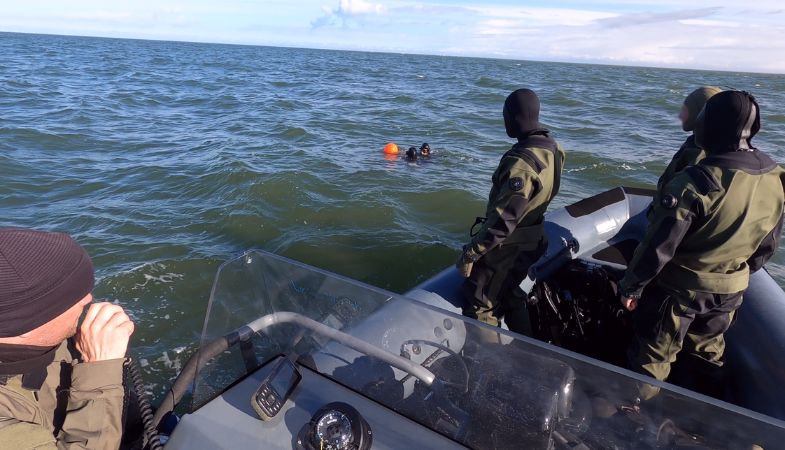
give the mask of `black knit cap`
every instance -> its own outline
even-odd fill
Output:
[[[0,229],[0,337],[15,337],[30,331],[54,319],[66,311],[91,292],[94,286],[94,277],[92,261],[84,249],[68,235],[23,229]]]

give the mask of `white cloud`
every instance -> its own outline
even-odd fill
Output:
[[[134,37],[167,37],[175,35],[182,27],[195,26],[197,21],[183,8],[175,6],[160,6],[152,0],[141,0],[134,2],[118,2],[110,4],[104,4],[100,2],[84,2],[80,4],[53,4],[39,0],[30,0],[28,4],[18,4],[6,9],[0,19],[0,30],[113,36]]]
[[[350,19],[357,18],[368,15],[380,15],[386,13],[386,7],[380,3],[376,3],[365,0],[340,0],[338,6],[334,8],[323,6],[324,15],[312,22],[313,28],[339,23],[345,27]]]
[[[679,22],[684,25],[697,26],[722,27],[738,28],[742,26],[742,23],[738,22],[716,20],[696,19],[688,19],[684,20],[680,20]]]
[[[738,11],[715,7],[692,9],[678,9],[661,12],[639,12],[619,14],[566,9],[555,11],[548,9],[505,7],[478,8],[482,17],[472,29],[463,31],[466,38],[445,49],[451,53],[462,51],[469,54],[519,58],[668,66],[676,67],[750,71],[785,72],[785,42],[781,38],[785,33],[785,22],[770,24],[760,20],[761,12],[748,11],[743,15]],[[744,33],[734,30],[743,26]]]
[[[359,48],[358,35],[365,49],[376,47],[380,50],[536,59],[615,63],[717,69],[785,72],[785,15],[779,0],[761,0],[753,6],[740,6],[736,0],[693,0],[686,8],[681,0],[577,0],[564,9],[551,3],[544,7],[487,3],[462,4],[409,0],[364,0],[355,5],[343,0],[336,7],[326,8],[325,14],[312,23],[314,28],[335,25],[329,35],[334,42],[345,36],[344,45]],[[387,32],[390,28],[400,30],[399,37],[391,41]],[[326,31],[318,36],[328,36]]]
[[[615,13],[587,10],[560,8],[521,7],[499,6],[480,6],[470,8],[483,19],[481,23],[487,25],[489,20],[500,19],[511,21],[518,21],[518,25],[533,24],[540,26],[556,25],[569,26],[584,26],[594,23],[599,20],[620,16]]]
[[[665,23],[680,20],[699,19],[715,15],[722,9],[717,7],[709,7],[711,8],[677,10],[664,12],[640,12],[624,14],[609,18],[602,19],[597,22],[601,25],[609,28],[626,27],[658,23]]]
[[[385,7],[379,3],[374,3],[363,0],[340,0],[338,11],[346,15],[378,14],[384,13]]]
[[[717,69],[785,72],[785,4],[780,0],[759,0],[740,5],[737,0],[692,0],[686,8],[682,0],[572,0],[569,7],[559,7],[557,2],[541,3],[540,7],[511,4],[508,0],[279,0],[226,0],[219,4],[212,0],[71,0],[26,0],[22,2],[7,2],[0,17],[0,30],[256,44],[309,46],[318,47],[553,60],[642,64]]]

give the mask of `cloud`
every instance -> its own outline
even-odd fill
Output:
[[[507,21],[517,21],[519,25],[546,26],[556,25],[567,26],[583,26],[592,24],[599,20],[617,17],[618,13],[582,9],[560,8],[522,7],[500,6],[478,6],[471,8],[480,20],[480,24],[485,24],[490,20],[500,19]]]
[[[466,14],[471,13],[472,9],[463,6],[432,4],[416,3],[388,8],[389,13],[415,14],[432,16],[433,15]]]
[[[119,2],[104,5],[98,2],[81,4],[50,4],[37,0],[30,0],[30,7],[20,6],[4,11],[4,15],[0,17],[0,30],[6,30],[28,32],[39,32],[130,37],[153,37],[158,38],[176,35],[181,28],[196,27],[200,24],[186,9],[178,7],[162,7],[151,1],[147,2],[139,0],[130,5]]]
[[[648,65],[716,69],[785,72],[785,19],[782,0],[758,0],[741,4],[736,0],[691,0],[685,8],[683,0],[576,0],[562,7],[553,2],[522,3],[509,0],[284,0],[226,0],[219,5],[213,0],[167,0],[165,8],[159,0],[70,0],[27,0],[8,3],[0,16],[0,30],[102,36],[203,41],[470,56]]]
[[[659,23],[666,22],[672,22],[681,20],[700,19],[713,16],[719,12],[722,8],[718,7],[709,7],[707,8],[671,11],[660,13],[646,12],[625,14],[614,17],[599,20],[598,24],[608,28],[613,28],[626,27]]]
[[[685,20],[680,20],[679,22],[685,25],[703,26],[718,27],[723,27],[738,28],[742,26],[742,22],[724,21],[718,20],[696,19],[687,19]]]
[[[380,3],[376,3],[365,0],[340,0],[337,7],[331,8],[326,6],[322,8],[324,15],[311,22],[312,28],[317,28],[330,25],[334,25],[340,22],[341,26],[346,26],[350,19],[359,18],[370,15],[383,15],[386,11],[386,7]]]
[[[722,8],[702,8],[653,13],[618,14],[613,17],[588,20],[581,24],[575,23],[569,14],[556,21],[553,16],[543,20],[526,20],[486,18],[477,24],[460,47],[456,46],[450,50],[514,58],[643,65],[750,71],[785,72],[785,42],[780,37],[785,30],[782,24],[770,26],[756,21],[754,15],[741,18],[734,14],[726,14]],[[745,27],[743,34],[733,29],[741,26]]]

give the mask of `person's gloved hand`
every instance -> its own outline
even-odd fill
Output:
[[[81,353],[83,362],[92,362],[123,358],[125,355],[130,337],[134,330],[134,325],[121,306],[105,302],[90,304],[84,320],[75,337],[76,348]]]
[[[463,278],[468,278],[471,274],[474,264],[480,256],[469,246],[465,246],[461,255],[456,263],[456,267]]]

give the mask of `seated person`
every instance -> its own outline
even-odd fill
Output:
[[[123,373],[124,357],[134,325],[121,307],[110,303],[91,303],[94,280],[93,266],[90,258],[83,248],[67,235],[21,229],[0,229],[0,448],[5,450],[28,449],[118,449],[122,438],[124,400]],[[78,328],[79,318],[89,304],[83,324]]]

